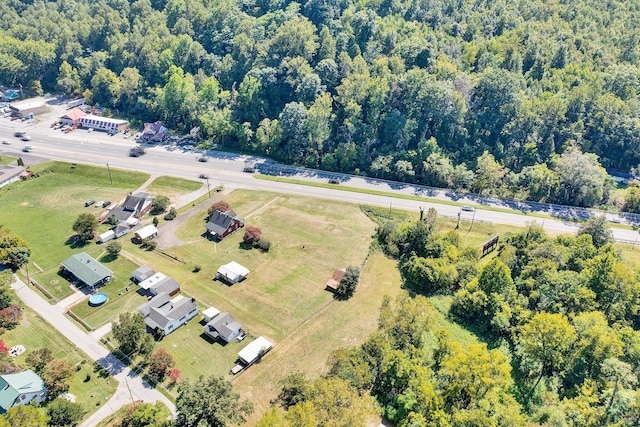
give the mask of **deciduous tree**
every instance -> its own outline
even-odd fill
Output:
[[[97,228],[98,224],[97,218],[92,214],[87,213],[83,213],[78,216],[72,227],[73,231],[77,234],[77,236],[81,241],[86,242],[92,240],[95,236],[95,229]]]

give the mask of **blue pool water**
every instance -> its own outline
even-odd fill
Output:
[[[89,305],[92,306],[98,306],[103,304],[108,301],[108,297],[107,294],[103,293],[95,293],[90,297],[89,301]]]

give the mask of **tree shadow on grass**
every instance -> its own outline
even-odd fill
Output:
[[[82,248],[88,245],[90,241],[88,241],[81,239],[79,235],[74,235],[70,237],[65,241],[65,245],[66,245],[73,249]]]
[[[249,250],[253,249],[253,246],[243,241],[239,243],[239,249],[244,250]]]
[[[109,254],[104,254],[99,260],[100,262],[105,263],[110,263],[116,260],[118,258],[117,254],[116,256]]]

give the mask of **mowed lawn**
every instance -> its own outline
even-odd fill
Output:
[[[188,244],[169,248],[165,251],[186,263],[177,262],[157,252],[148,252],[126,244],[125,250],[134,254],[138,261],[175,278],[181,285],[183,294],[197,298],[201,311],[211,306],[231,313],[251,336],[264,335],[278,345],[280,341],[291,335],[333,303],[333,296],[323,288],[335,269],[354,265],[360,267],[366,258],[374,229],[374,225],[357,206],[330,201],[264,192],[237,190],[224,198],[239,215],[245,218],[246,224],[260,227],[264,237],[273,243],[268,253],[255,249],[245,249],[242,244],[243,230],[217,243],[204,237],[206,210],[186,221],[178,231],[177,236]],[[202,325],[199,317],[158,343],[176,358],[183,377],[194,379],[199,375],[226,375],[235,362],[237,352],[250,342],[250,337],[240,343],[233,342],[224,346],[210,341],[202,336]],[[245,281],[229,286],[213,279],[219,266],[230,261],[236,261],[250,269],[251,273]],[[329,333],[318,346],[332,348],[334,338]],[[194,264],[201,267],[200,272],[193,272]]]
[[[155,179],[145,190],[147,192],[155,196],[162,195],[169,197],[172,202],[176,202],[175,198],[182,195],[198,190],[204,185],[203,182],[168,176],[162,176]]]
[[[69,381],[70,386],[69,393],[75,394],[77,403],[82,405],[87,412],[87,417],[107,401],[115,391],[118,383],[111,378],[101,376],[97,370],[95,363],[80,351],[53,327],[29,308],[24,306],[22,323],[14,329],[6,331],[1,338],[10,347],[19,344],[25,345],[26,352],[16,358],[17,364],[27,367],[25,360],[31,351],[40,348],[47,348],[51,350],[54,358],[65,360],[77,367]]]
[[[84,201],[88,199],[118,201],[137,188],[149,178],[147,174],[111,169],[113,184],[110,184],[108,172],[105,168],[78,165],[73,169],[69,163],[47,162],[30,168],[35,172],[40,173],[39,177],[15,183],[0,190],[0,224],[24,238],[29,244],[32,250],[31,261],[29,268],[29,274],[57,298],[62,298],[71,292],[67,283],[59,279],[57,272],[61,261],[75,253],[95,247],[95,243],[90,243],[83,247],[75,247],[67,240],[73,235],[72,226],[79,214],[87,212],[99,216],[104,210],[92,207],[84,207]]]

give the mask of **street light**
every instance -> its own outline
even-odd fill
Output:
[[[106,166],[107,166],[109,175],[110,183],[112,186],[112,176],[110,170],[109,164],[107,161]]]

